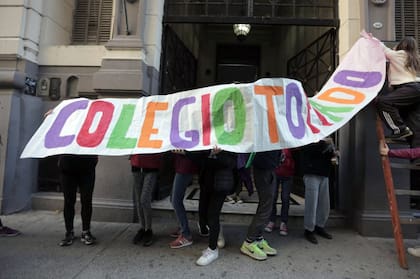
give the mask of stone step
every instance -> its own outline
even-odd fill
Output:
[[[117,222],[133,222],[134,210],[132,201],[128,200],[105,199],[93,198],[93,214],[92,218],[94,221]],[[241,196],[243,202],[230,204],[227,201],[222,208],[221,223],[238,224],[249,224],[257,209],[257,198],[255,193],[254,196]],[[63,197],[62,193],[52,192],[41,192],[33,194],[31,207],[35,210],[43,210],[62,211],[63,205]],[[289,209],[289,227],[294,227],[298,228],[303,227],[304,204],[298,197],[294,197]],[[168,196],[161,200],[152,202],[153,214],[155,218],[159,217],[173,219],[176,223],[176,217]],[[185,197],[184,203],[189,220],[198,220],[198,198],[190,194]],[[344,215],[337,211],[332,210],[327,225],[330,227],[345,227],[347,221]],[[80,202],[78,198],[76,205],[77,212],[80,212]],[[277,207],[279,212],[281,207],[281,203],[279,201]]]

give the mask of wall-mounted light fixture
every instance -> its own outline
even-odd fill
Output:
[[[234,34],[235,34],[239,41],[243,41],[247,36],[249,33],[251,29],[251,25],[249,24],[234,24],[233,27]]]

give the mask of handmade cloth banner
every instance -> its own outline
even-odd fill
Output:
[[[40,158],[57,154],[82,154],[119,155],[162,152],[174,149],[201,150],[210,149],[217,145],[222,149],[234,152],[257,152],[302,146],[319,140],[329,135],[344,125],[359,111],[375,98],[384,83],[385,73],[385,56],[378,42],[367,38],[360,38],[348,53],[319,93],[311,98],[307,98],[300,82],[296,80],[284,78],[264,78],[253,83],[219,85],[167,95],[158,95],[136,99],[106,99],[90,100],[81,98],[63,101],[46,118],[24,149],[21,158]]]

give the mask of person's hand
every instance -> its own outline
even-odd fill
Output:
[[[214,156],[218,154],[223,150],[217,146],[213,146],[215,147],[211,150],[210,155],[210,156]]]
[[[175,149],[170,151],[175,154],[185,155],[185,153],[186,153],[184,149]]]
[[[381,140],[379,143],[379,151],[380,155],[385,156],[387,156],[389,151],[389,147],[388,146],[385,142],[386,141]]]
[[[49,110],[44,114],[44,118],[53,113],[53,110],[51,109]]]

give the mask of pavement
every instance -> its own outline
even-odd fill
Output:
[[[168,244],[173,239],[168,235],[176,226],[175,219],[155,217],[153,221],[153,227],[156,238],[154,244],[150,248],[132,244],[131,240],[138,229],[138,224],[126,223],[92,222],[91,230],[98,240],[97,245],[87,246],[79,241],[68,247],[59,247],[58,243],[64,235],[64,223],[61,211],[29,211],[0,217],[4,225],[20,230],[22,234],[16,237],[0,237],[0,279],[23,278],[148,278],[169,278],[173,279],[206,278],[290,278],[303,279],[310,278],[353,279],[420,278],[420,259],[407,255],[409,270],[399,268],[393,239],[364,237],[349,229],[332,227],[328,229],[333,235],[333,240],[319,239],[319,245],[312,244],[305,240],[301,228],[292,228],[288,236],[284,237],[275,232],[264,235],[270,244],[278,250],[278,255],[259,262],[241,254],[239,248],[245,237],[248,224],[223,224],[226,247],[220,250],[218,259],[208,266],[198,267],[195,262],[207,245],[207,239],[199,236],[196,226],[196,220],[190,220],[194,241],[193,245],[179,249],[171,249]],[[75,221],[75,234],[80,235],[81,223],[79,215]],[[420,240],[405,240],[406,247],[420,244]]]

